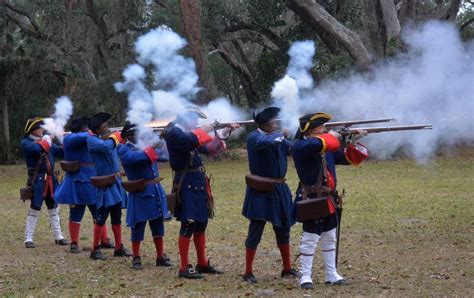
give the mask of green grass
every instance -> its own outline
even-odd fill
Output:
[[[341,242],[340,272],[351,281],[352,285],[344,287],[327,287],[322,284],[323,270],[319,250],[316,255],[314,273],[316,285],[311,295],[355,295],[412,296],[445,295],[472,296],[474,292],[473,240],[474,232],[474,156],[438,158],[422,166],[411,160],[371,161],[359,167],[338,167],[339,186],[346,189]],[[35,240],[37,248],[29,251],[23,247],[24,220],[29,205],[18,200],[19,189],[24,183],[25,166],[0,166],[0,294],[5,295],[149,295],[200,295],[241,296],[258,295],[303,296],[296,281],[280,279],[281,262],[271,229],[268,225],[258,250],[254,266],[259,285],[248,285],[240,279],[244,264],[244,245],[247,229],[247,220],[240,214],[245,189],[244,176],[247,172],[247,161],[214,161],[208,164],[208,172],[213,175],[217,218],[210,221],[208,232],[208,254],[212,262],[227,272],[222,276],[210,276],[203,280],[193,281],[178,279],[176,266],[178,262],[177,239],[179,224],[175,221],[166,223],[165,249],[174,262],[176,267],[168,269],[154,267],[154,247],[148,229],[142,247],[144,270],[138,272],[131,269],[131,259],[111,258],[103,262],[89,260],[87,251],[77,255],[68,254],[68,248],[54,246],[44,207],[38,226]],[[86,214],[81,232],[81,246],[85,247],[91,244],[92,228],[90,215]],[[297,255],[301,224],[292,228],[292,254]],[[68,208],[64,205],[61,209],[63,232],[68,236],[67,225]],[[294,168],[290,166],[288,178],[290,186],[294,192],[297,183]],[[170,187],[170,170],[164,165],[162,172],[164,186]],[[130,247],[130,232],[127,228],[124,237],[126,246]],[[190,259],[194,264],[196,259],[192,246]],[[108,256],[113,251],[105,250]]]

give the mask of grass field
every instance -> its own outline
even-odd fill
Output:
[[[240,214],[244,193],[244,176],[247,171],[247,160],[211,162],[207,171],[213,174],[218,217],[210,222],[208,230],[208,254],[212,262],[227,272],[222,276],[211,276],[197,282],[177,278],[178,255],[177,250],[178,222],[166,222],[165,246],[168,254],[175,263],[175,267],[168,269],[154,267],[154,247],[148,230],[142,248],[142,261],[145,269],[139,272],[131,270],[131,259],[111,258],[103,262],[89,260],[87,251],[77,255],[70,254],[67,248],[54,245],[44,206],[37,230],[35,240],[37,248],[28,250],[23,247],[24,223],[28,205],[19,200],[19,188],[24,184],[25,166],[0,166],[0,295],[127,295],[166,295],[249,296],[275,295],[282,296],[323,295],[418,296],[439,295],[474,296],[474,155],[468,154],[463,156],[440,157],[422,166],[412,160],[370,161],[359,167],[339,167],[338,174],[340,188],[346,188],[346,196],[341,238],[341,253],[339,270],[352,284],[344,287],[327,287],[320,281],[324,278],[320,252],[316,254],[314,274],[317,283],[312,293],[300,290],[296,280],[282,280],[279,276],[281,268],[279,252],[275,244],[272,228],[268,226],[258,250],[254,267],[259,284],[247,285],[240,279],[244,264],[244,243],[248,222]],[[90,246],[92,233],[91,215],[86,214],[81,231],[81,247]],[[292,255],[297,255],[301,224],[292,228]],[[64,205],[61,209],[63,232],[68,237],[67,225],[68,207]],[[289,184],[294,192],[297,182],[292,164],[288,171]],[[170,187],[170,169],[166,165],[161,168],[165,186]],[[126,246],[130,248],[130,232],[127,228],[124,238]],[[192,247],[190,260],[195,263],[196,258]],[[104,250],[110,256],[112,251]]]

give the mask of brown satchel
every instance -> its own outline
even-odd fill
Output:
[[[41,153],[36,166],[35,167],[33,175],[31,180],[27,179],[26,187],[20,188],[20,199],[24,202],[27,200],[32,200],[33,198],[33,190],[32,185],[33,185],[35,181],[40,167],[43,160],[46,155],[45,153]]]
[[[130,181],[122,182],[122,185],[126,191],[131,193],[142,192],[145,190],[145,186],[144,179],[140,179],[138,180],[134,180]]]
[[[275,178],[265,177],[253,174],[246,174],[245,179],[246,185],[255,190],[259,192],[269,192],[273,191],[274,187],[278,184],[284,183],[287,180],[284,178]]]
[[[80,164],[79,161],[61,161],[60,164],[61,167],[64,172],[70,173],[74,173],[78,172],[80,168]]]
[[[329,207],[327,200],[327,196],[330,196],[330,189],[326,187],[322,186],[322,178],[327,176],[327,172],[323,171],[323,167],[325,167],[325,158],[323,155],[323,164],[321,167],[317,183],[314,185],[307,186],[300,183],[301,191],[300,189],[303,200],[297,202],[296,219],[299,222],[303,222],[309,220],[319,220],[325,218],[330,215]],[[317,193],[317,198],[309,198],[308,196],[313,193]]]
[[[115,183],[116,179],[116,174],[110,174],[112,175],[100,176],[95,176],[90,178],[92,185],[98,188],[106,188],[111,186]]]
[[[185,176],[189,170],[191,159],[192,161],[192,152],[190,152],[188,162],[187,162],[184,170],[180,172],[181,175],[179,180],[178,183],[173,183],[171,193],[166,194],[167,203],[168,209],[173,214],[175,210],[177,205],[181,203],[180,194],[181,187],[184,180]],[[173,177],[173,182],[174,180],[174,175]]]

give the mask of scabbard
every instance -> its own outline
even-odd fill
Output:
[[[336,244],[335,261],[336,268],[337,268],[339,253],[339,247],[340,233],[342,214],[343,209],[342,207],[338,207],[337,209],[336,207],[337,223],[337,227],[336,232],[337,232],[336,236],[337,240]]]

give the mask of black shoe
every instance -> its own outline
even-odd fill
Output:
[[[301,283],[301,288],[307,290],[313,289],[313,284],[311,282],[307,282],[302,284]]]
[[[55,239],[55,244],[62,246],[66,246],[70,244],[67,240],[63,238],[64,239],[56,240]]]
[[[132,268],[136,270],[141,270],[143,269],[142,266],[141,260],[140,256],[135,256],[137,257],[133,257],[132,264]]]
[[[170,258],[168,258],[166,254],[163,254],[161,257],[156,259],[156,266],[159,267],[157,266],[169,267],[173,266],[173,265],[170,260]]]
[[[114,250],[114,257],[131,257],[132,255],[125,247],[124,249],[123,243],[118,250]]]
[[[198,265],[196,265],[196,271],[200,272],[198,273],[213,274],[223,274],[224,272],[217,269],[210,265],[209,259],[208,261],[208,265],[205,267]]]
[[[109,239],[111,238],[107,238],[107,242],[101,242],[99,246],[101,247],[99,248],[108,249],[114,249],[115,247],[114,243]]]
[[[78,243],[72,242],[70,248],[70,252],[76,254],[80,253],[80,250],[78,245],[76,244]]]
[[[187,269],[184,271],[179,271],[178,275],[181,279],[181,277],[189,279],[199,279],[204,277],[205,276],[197,272],[190,264]]]
[[[242,275],[243,280],[250,283],[258,283],[256,277],[252,274],[254,273],[244,273],[246,274]]]
[[[90,258],[94,260],[105,260],[108,258],[104,255],[103,255],[101,251],[98,248],[91,251],[90,256]]]
[[[325,285],[336,285],[338,286],[347,285],[349,284],[346,279],[340,279],[340,280],[333,282],[327,281],[326,280]]]
[[[289,269],[291,270],[283,270],[281,273],[281,277],[300,277],[300,276],[299,272],[294,269]]]
[[[28,241],[23,244],[25,244],[25,248],[34,248],[36,247],[34,243],[32,241]]]

